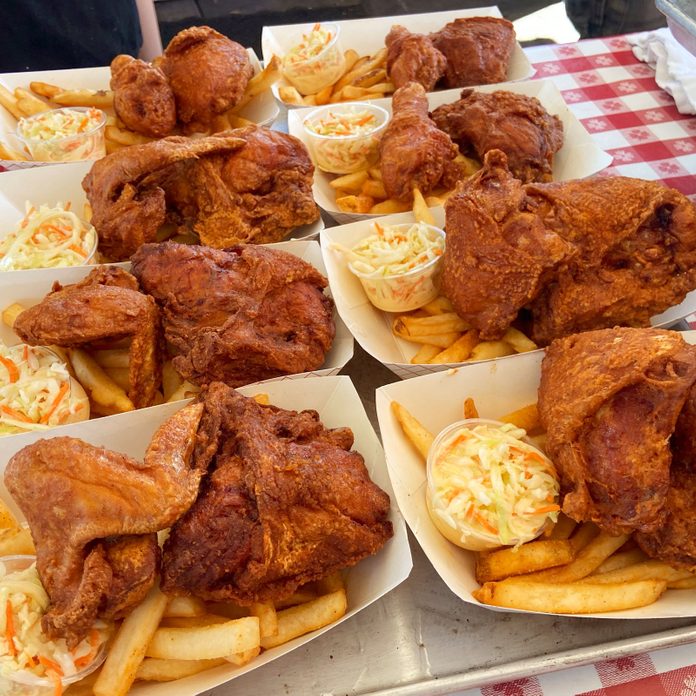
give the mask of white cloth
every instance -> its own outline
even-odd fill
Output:
[[[696,57],[680,44],[674,37],[667,27],[654,31],[637,34],[627,37],[629,42],[633,47],[633,53],[638,59],[651,65],[656,71],[655,79],[658,85],[673,97],[680,113],[689,114],[696,114]]]

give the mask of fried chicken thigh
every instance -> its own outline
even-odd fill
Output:
[[[354,439],[349,428],[326,430],[315,411],[296,412],[258,404],[220,383],[211,384],[204,397],[205,410],[198,435],[195,466],[210,466],[197,500],[186,515],[174,525],[164,547],[162,583],[164,591],[215,600],[232,600],[243,604],[282,599],[306,582],[315,581],[377,552],[394,533],[388,520],[389,496],[371,482],[362,457],[351,449]]]
[[[385,42],[387,49],[387,71],[389,78],[397,89],[406,85],[410,82],[417,82],[427,91],[432,91],[435,85],[445,72],[447,62],[444,55],[434,47],[430,38],[424,35],[412,33],[400,25],[394,25],[386,37]]]
[[[183,123],[205,130],[215,116],[236,105],[243,95],[253,71],[246,49],[208,26],[193,26],[180,32],[173,38],[165,49],[162,70],[167,77],[175,98],[178,117]]]
[[[696,288],[696,207],[683,195],[656,182],[622,177],[601,177],[543,184],[523,184],[509,173],[505,155],[495,149],[486,155],[484,168],[460,186],[446,204],[447,245],[444,256],[442,289],[462,318],[469,320],[485,339],[499,338],[524,307],[531,313],[531,336],[538,344],[547,345],[552,339],[582,331],[619,325],[648,326],[650,317],[682,301],[688,291]]]
[[[563,145],[563,124],[557,116],[549,114],[536,98],[501,90],[490,93],[477,92],[471,89],[462,90],[460,99],[454,103],[441,105],[432,114],[432,119],[439,128],[448,134],[464,154],[470,149],[482,162],[487,151],[496,149],[506,153],[510,172],[524,183],[551,181],[553,156]]]
[[[118,55],[111,63],[111,81],[110,86],[114,93],[114,108],[117,115],[128,128],[150,137],[156,138],[168,135],[173,131],[177,120],[174,95],[166,77],[160,69],[150,64],[127,55]]]
[[[129,397],[136,409],[153,405],[161,380],[160,349],[160,325],[159,312],[153,298],[139,292],[136,279],[120,268],[96,267],[83,281],[63,287],[56,283],[52,291],[40,303],[25,310],[16,319],[13,328],[22,341],[31,345],[57,345],[69,348],[86,346],[105,339],[131,338],[129,353]]]
[[[176,352],[172,365],[182,377],[200,385],[219,380],[235,387],[258,380],[317,369],[321,366],[334,338],[335,328],[332,316],[333,302],[322,292],[328,281],[313,266],[288,253],[255,245],[237,246],[225,251],[168,242],[160,244],[144,245],[132,259],[132,269],[142,286],[162,307],[165,337]]]
[[[450,188],[462,175],[462,171],[453,161],[459,152],[448,135],[437,128],[428,115],[428,103],[425,91],[420,84],[412,82],[394,92],[392,103],[392,116],[380,143],[380,167],[386,192],[390,197],[407,202],[411,201],[415,186],[424,194],[441,185]]]
[[[515,43],[515,32],[512,23],[505,19],[494,17],[457,18],[437,32],[430,34],[433,46],[446,56],[447,64],[444,79],[446,88],[452,88],[504,82],[507,78],[507,70]]]
[[[120,618],[142,600],[154,582],[159,563],[159,549],[155,532],[173,524],[195,500],[203,470],[190,463],[197,431],[203,408],[201,404],[192,404],[179,411],[161,426],[155,434],[142,463],[124,455],[91,445],[75,438],[61,437],[41,440],[20,450],[8,463],[4,476],[5,484],[27,519],[36,548],[38,572],[50,599],[49,608],[42,620],[43,629],[52,639],[65,638],[73,646],[87,635],[96,618]]]

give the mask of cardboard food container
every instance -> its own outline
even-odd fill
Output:
[[[46,204],[52,206],[60,202],[64,203],[71,202],[73,211],[79,217],[83,217],[84,205],[87,201],[86,194],[82,187],[82,181],[93,165],[92,160],[74,163],[58,164],[3,173],[0,180],[0,240],[15,229],[25,214],[25,203],[29,202],[34,205]],[[293,239],[315,238],[325,225],[320,217],[316,222],[296,228],[288,235]],[[6,273],[24,273],[28,271],[11,271]]]
[[[419,348],[418,344],[406,341],[394,335],[391,329],[391,323],[398,314],[381,311],[371,304],[358,278],[352,274],[342,256],[330,248],[334,241],[351,249],[360,240],[373,233],[372,220],[364,220],[345,225],[324,229],[321,234],[321,247],[333,297],[338,311],[349,330],[364,350],[403,379],[442,371],[464,366],[468,369],[477,362],[441,364],[411,364],[410,360]],[[668,327],[696,312],[696,290],[689,293],[681,303],[652,318],[651,325],[657,327]],[[379,218],[379,225],[389,225],[416,221],[411,212]],[[515,354],[479,362],[516,362],[525,354]],[[436,226],[444,227],[444,208],[432,208]]]
[[[372,480],[389,494],[392,502],[390,516],[395,534],[376,555],[363,560],[344,574],[349,609],[345,616],[332,624],[264,652],[242,668],[230,664],[214,668],[184,679],[162,683],[139,682],[128,691],[130,696],[194,696],[268,663],[303,645],[350,618],[407,579],[412,567],[412,561],[404,522],[395,502],[381,447],[352,382],[345,376],[324,378],[312,378],[308,383],[284,382],[243,387],[239,391],[247,396],[259,393],[268,393],[272,404],[294,410],[313,409],[319,412],[323,424],[329,428],[349,426],[355,435],[354,449],[362,454]],[[111,449],[141,460],[152,435],[160,424],[187,403],[182,401],[92,421],[62,427],[59,435],[76,437],[95,445]],[[46,433],[28,433],[4,439],[0,457],[0,468],[3,473],[10,458],[23,447],[45,437]],[[2,483],[0,495],[17,514],[17,509]]]
[[[47,83],[70,89],[110,90],[110,66],[103,67],[8,73],[0,74],[0,83],[11,91],[18,87],[29,90],[29,84],[34,81]],[[238,115],[260,125],[270,126],[277,117],[279,112],[277,104],[271,91],[267,90],[250,101],[248,105],[241,109]],[[22,143],[16,136],[17,120],[5,109],[0,107],[0,140],[4,140],[11,147],[19,152],[24,152]],[[24,161],[4,160],[0,159],[0,166],[10,171],[57,164],[54,162]],[[255,74],[261,71],[261,65],[256,54],[252,48],[246,48]]]
[[[447,24],[458,18],[478,17],[482,16],[503,17],[496,5],[486,7],[427,13],[357,19],[331,22],[339,27],[339,40],[343,51],[353,48],[360,56],[373,55],[385,46],[385,39],[394,24],[399,24],[414,33],[426,34],[440,30]],[[263,27],[261,36],[262,56],[265,64],[275,55],[282,57],[302,39],[302,35],[310,31],[316,22],[303,24],[278,25]],[[528,78],[535,72],[518,42],[516,41],[508,68],[507,81],[513,81]],[[297,106],[283,101],[279,95],[279,86],[291,86],[287,80],[282,78],[271,87],[277,99],[290,108]]]
[[[428,514],[425,501],[426,465],[403,433],[391,410],[391,401],[402,403],[431,433],[437,434],[448,425],[463,418],[463,400],[468,397],[473,397],[481,417],[496,419],[526,405],[536,402],[542,351],[519,355],[515,360],[490,362],[474,365],[466,369],[429,375],[380,387],[376,392],[376,410],[389,473],[399,507],[408,525],[437,572],[453,593],[465,602],[498,611],[512,612],[521,610],[483,605],[470,594],[479,587],[474,575],[475,553],[460,548],[448,541],[437,531]],[[669,590],[655,603],[645,607],[628,610],[574,616],[579,618],[636,619],[681,618],[696,616],[696,590]],[[683,333],[688,343],[696,343],[696,330]]]
[[[569,108],[555,84],[547,79],[530,81],[481,86],[474,89],[487,93],[502,90],[537,98],[548,112],[559,117],[563,124],[564,134],[564,142],[562,148],[554,155],[553,166],[553,181],[562,181],[587,177],[607,167],[612,162],[612,157],[600,148]],[[335,192],[330,185],[333,175],[315,169],[313,189],[315,199],[321,208],[328,212],[336,221],[342,224],[361,219],[369,219],[377,216],[346,213],[338,210],[335,200]],[[288,112],[288,131],[307,144],[308,139],[303,127],[303,121],[313,109],[308,107]],[[428,93],[428,102],[431,111],[441,105],[452,103],[459,100],[462,89]],[[371,102],[385,108],[391,115],[391,99],[378,99]]]

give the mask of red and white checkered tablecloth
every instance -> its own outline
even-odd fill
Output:
[[[535,79],[553,79],[571,109],[600,146],[614,157],[613,162],[602,174],[615,174],[653,180],[660,180],[696,201],[696,117],[678,113],[672,98],[656,85],[653,69],[636,59],[625,37],[612,37],[562,45],[542,45],[526,49],[527,56],[537,71]],[[696,696],[696,644],[692,644],[512,681],[458,693],[452,696]]]

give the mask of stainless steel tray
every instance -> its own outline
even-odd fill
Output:
[[[693,54],[696,55],[696,4],[691,0],[656,0],[656,6],[659,11],[665,14],[669,28],[676,39]]]

